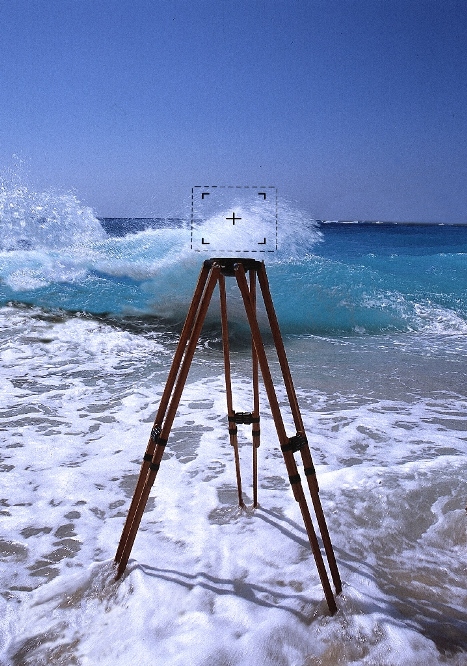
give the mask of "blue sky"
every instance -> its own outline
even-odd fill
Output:
[[[187,210],[192,184],[275,185],[281,195],[318,219],[370,219],[467,223],[467,2],[447,0],[205,0],[2,0],[0,7],[0,173],[22,159],[25,180],[31,188],[71,190],[100,216],[177,215]]]

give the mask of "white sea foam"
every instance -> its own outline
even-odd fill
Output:
[[[414,307],[416,314],[420,321],[420,329],[424,330],[426,333],[438,335],[465,335],[467,332],[467,322],[454,311],[450,309],[440,307],[429,303],[420,304],[416,303]]]
[[[171,342],[156,334],[137,335],[85,317],[43,317],[39,310],[5,308],[0,311],[1,376],[0,411],[3,430],[0,467],[2,477],[1,506],[2,608],[0,661],[10,665],[80,664],[205,665],[211,664],[309,666],[343,664],[464,665],[467,652],[465,609],[465,498],[467,405],[461,391],[401,392],[399,399],[354,392],[352,381],[343,374],[357,357],[355,341],[308,341],[308,359],[328,364],[331,353],[341,377],[330,391],[318,374],[306,378],[301,360],[307,340],[288,342],[292,370],[298,365],[298,394],[321,489],[321,498],[344,584],[336,615],[330,618],[296,502],[293,498],[264,394],[262,390],[259,509],[242,511],[236,505],[235,470],[227,434],[221,352],[209,347],[199,349],[125,575],[120,582],[113,581],[113,558],[171,356]],[[238,412],[250,410],[249,352],[233,352],[234,403]],[[251,504],[249,426],[239,426],[245,498]],[[292,433],[290,413],[283,407],[287,430]],[[368,353],[362,345],[358,358]],[[390,356],[396,362],[397,345]],[[319,343],[320,356],[312,355]]]

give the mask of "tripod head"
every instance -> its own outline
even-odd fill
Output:
[[[223,275],[228,276],[235,276],[235,265],[242,264],[245,271],[252,270],[258,270],[263,264],[263,262],[248,258],[234,257],[229,257],[225,258],[212,258],[205,261],[204,265],[208,270],[215,264],[219,266]]]

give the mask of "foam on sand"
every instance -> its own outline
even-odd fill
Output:
[[[464,558],[466,535],[463,501],[467,465],[465,451],[465,400],[451,393],[419,400],[351,400],[351,396],[331,397],[299,386],[300,400],[320,483],[321,497],[344,584],[336,615],[330,618],[298,509],[291,492],[263,393],[262,441],[259,460],[259,509],[242,511],[236,506],[235,470],[227,435],[222,361],[215,349],[201,348],[185,390],[166,453],[136,539],[126,575],[115,583],[112,562],[171,355],[160,337],[137,335],[82,317],[46,318],[12,308],[0,312],[3,325],[1,415],[6,433],[2,455],[2,644],[2,661],[8,664],[175,664],[304,665],[325,664],[464,664],[466,649]],[[249,355],[236,351],[233,384],[238,410],[248,410],[250,404]],[[249,427],[239,427],[246,500],[251,503]]]

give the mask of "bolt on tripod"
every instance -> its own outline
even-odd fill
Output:
[[[257,507],[257,450],[260,443],[258,370],[259,366],[294,497],[299,504],[304,523],[330,613],[334,614],[337,608],[295,460],[294,454],[300,452],[304,471],[336,594],[341,592],[342,587],[339,573],[319,496],[319,488],[278,323],[271,296],[264,263],[253,259],[233,258],[215,258],[204,261],[175,354],[143,459],[137,484],[115,557],[118,579],[125,570],[149,495],[157,474],[172,426],[215,286],[219,284],[226,392],[230,442],[234,451],[239,505],[244,508],[237,439],[237,424],[251,424],[253,444],[253,505]],[[234,412],[231,385],[230,362],[225,276],[235,277],[242,297],[252,337],[253,412]],[[287,437],[256,314],[256,277],[259,284],[283,379],[296,431],[295,436]],[[249,285],[245,272],[249,271]]]

